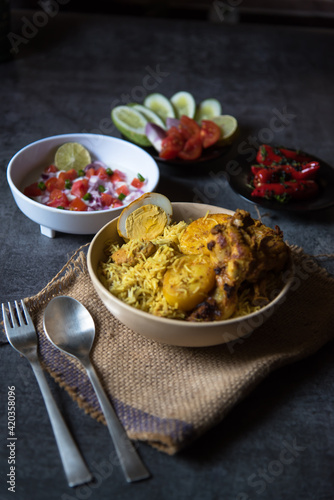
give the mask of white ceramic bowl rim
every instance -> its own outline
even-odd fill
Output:
[[[108,295],[111,299],[121,303],[123,307],[129,311],[129,313],[134,313],[144,318],[164,324],[171,327],[176,324],[180,325],[191,324],[191,327],[195,329],[203,328],[203,325],[208,328],[215,328],[222,326],[230,325],[251,319],[260,314],[265,315],[266,311],[271,310],[284,296],[290,287],[293,280],[293,264],[291,261],[291,266],[288,270],[288,276],[282,288],[276,297],[266,305],[260,309],[249,314],[225,320],[205,322],[185,322],[185,320],[161,317],[162,316],[156,316],[152,314],[133,307],[118,298],[109,291],[102,283],[99,278],[90,265],[90,257],[94,243],[102,232],[106,226],[104,226],[94,237],[89,247],[87,258],[88,265],[92,273],[96,278],[98,282],[94,284],[98,286],[103,293]],[[112,220],[107,225],[112,224],[118,217]]]
[[[15,161],[18,156],[32,148],[38,144],[40,144],[56,139],[63,139],[69,142],[73,139],[79,141],[79,136],[83,135],[87,137],[89,136],[93,139],[97,139],[101,138],[105,139],[108,137],[117,143],[117,142],[122,143],[126,142],[130,148],[139,148],[135,144],[115,137],[100,135],[102,134],[87,134],[73,133],[71,134],[64,134],[52,136],[35,141],[21,148],[11,159],[8,164],[7,171],[7,181],[13,191],[15,191],[18,196],[22,196],[28,200],[34,206],[39,207],[43,206],[43,209],[51,213],[59,213],[59,209],[42,204],[24,195],[22,191],[16,186],[12,179],[11,172]],[[96,217],[96,214],[105,213],[111,213],[120,209],[116,207],[103,210],[84,212],[85,218],[90,217],[88,218]],[[75,217],[82,216],[82,212],[76,211],[71,211],[71,217]],[[156,176],[156,184],[158,184],[160,176],[159,169],[157,169]],[[150,156],[146,151],[140,150],[144,153]]]

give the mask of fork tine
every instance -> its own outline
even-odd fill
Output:
[[[21,305],[25,318],[27,326],[28,325],[33,325],[33,322],[29,312],[26,306],[23,301],[22,299],[21,301]]]
[[[21,326],[25,325],[25,319],[22,314],[19,304],[16,300],[15,303],[15,307],[17,316],[19,323],[20,327]],[[22,304],[22,301],[21,302]]]
[[[14,310],[10,302],[8,302],[9,313],[10,315],[10,319],[12,323],[13,327],[17,327],[18,325]]]
[[[8,317],[5,307],[5,305],[6,304],[2,303],[2,313],[4,325],[6,333],[11,327]]]

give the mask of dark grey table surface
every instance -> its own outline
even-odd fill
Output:
[[[73,252],[92,237],[57,233],[53,240],[40,234],[38,225],[26,218],[15,205],[5,178],[8,161],[22,146],[47,136],[75,132],[96,132],[118,136],[110,121],[110,108],[116,104],[143,99],[149,92],[158,91],[170,96],[178,90],[190,90],[198,101],[210,96],[221,100],[224,113],[236,116],[241,130],[238,140],[225,156],[198,169],[160,166],[161,178],[158,190],[174,201],[200,201],[232,209],[245,208],[257,217],[256,207],[232,191],[224,175],[226,164],[238,154],[248,155],[251,145],[267,141],[306,150],[334,166],[334,100],[333,31],[269,26],[212,24],[196,21],[65,14],[38,16],[38,12],[13,12],[12,32],[18,35],[17,55],[11,60],[0,64],[1,146],[0,150],[1,262],[0,302],[34,295],[59,271]],[[334,500],[334,420],[334,344],[330,343],[311,357],[273,373],[244,400],[234,408],[222,423],[176,456],[168,456],[143,443],[137,446],[153,475],[149,481],[127,485],[119,469],[108,461],[112,448],[107,429],[82,412],[64,391],[48,378],[53,393],[96,479],[90,486],[71,490],[67,486],[51,429],[37,384],[29,365],[8,345],[1,345],[0,480],[0,500],[15,498],[32,500],[59,499],[176,499],[223,500],[273,499]],[[333,253],[334,207],[314,212],[300,213],[258,208],[264,222],[271,226],[278,224],[289,242],[300,246],[311,255]],[[6,404],[8,385],[16,387],[16,427],[18,439],[16,451],[16,494],[9,492],[7,482],[8,464]],[[281,462],[285,446],[293,447],[292,460]],[[333,260],[320,257],[319,262],[333,274]]]

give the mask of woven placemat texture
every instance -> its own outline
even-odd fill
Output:
[[[79,300],[88,308],[94,319],[96,327],[96,338],[92,353],[92,361],[119,417],[127,431],[130,438],[144,441],[169,454],[175,453],[213,426],[220,422],[232,407],[249,393],[268,373],[279,367],[302,358],[316,351],[334,336],[334,279],[312,259],[296,247],[291,247],[296,269],[295,279],[287,298],[273,316],[246,338],[233,340],[227,344],[204,348],[188,348],[163,345],[145,338],[126,327],[110,314],[94,291],[87,271],[85,251],[81,250],[76,253],[56,277],[38,294],[25,300],[30,310],[38,331],[42,361],[45,368],[85,411],[93,417],[104,422],[97,399],[83,367],[73,358],[60,352],[45,337],[42,323],[44,310],[49,301],[56,295],[69,295]]]

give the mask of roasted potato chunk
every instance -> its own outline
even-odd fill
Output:
[[[163,283],[163,293],[168,303],[184,311],[190,311],[201,302],[206,299],[209,293],[215,285],[215,273],[213,267],[209,258],[205,256],[189,255],[185,255],[176,259],[172,265],[165,273]]]

